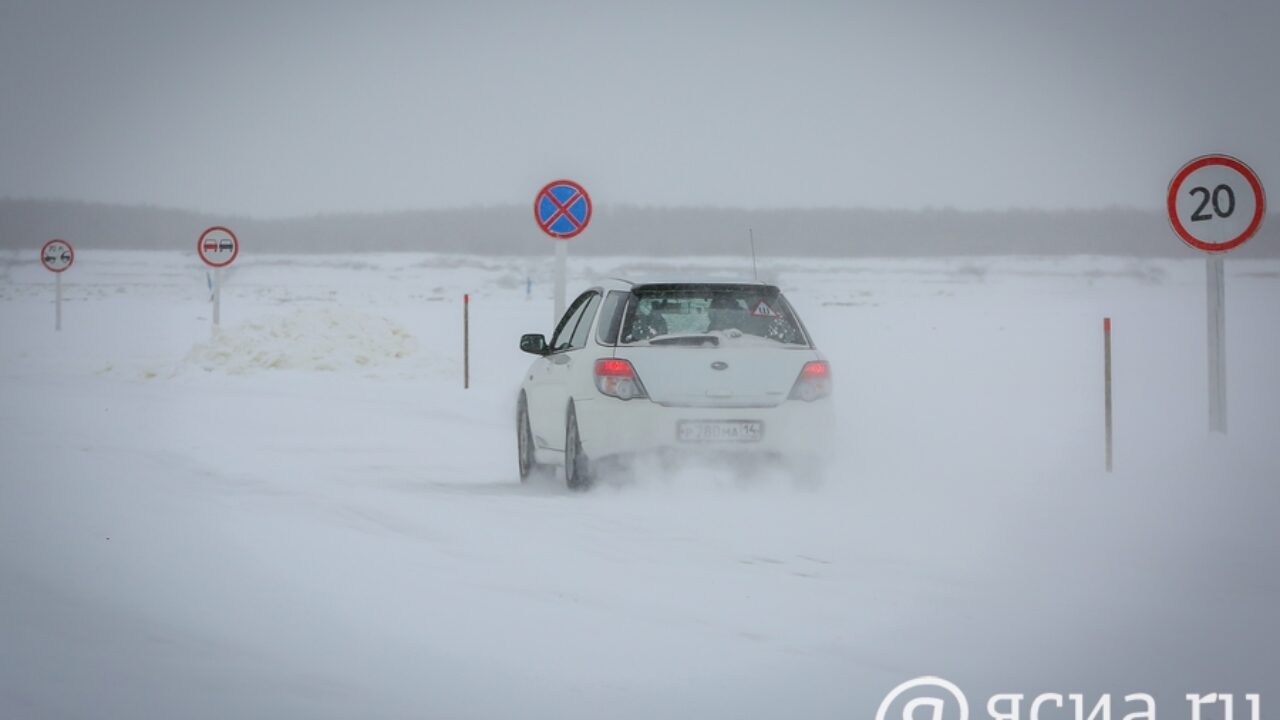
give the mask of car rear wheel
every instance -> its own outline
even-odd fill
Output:
[[[592,483],[590,463],[582,448],[574,406],[570,404],[567,414],[565,444],[565,479],[567,487],[571,490],[582,491],[589,489]]]
[[[522,482],[526,482],[539,468],[536,458],[532,433],[530,424],[526,398],[521,393],[517,409],[517,441],[518,459],[520,478]]]

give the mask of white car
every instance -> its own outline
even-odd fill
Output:
[[[632,283],[615,279],[582,293],[572,302],[548,342],[541,333],[522,336],[520,349],[540,357],[526,371],[517,403],[517,433],[520,475],[523,481],[541,466],[559,466],[569,489],[586,490],[601,471],[639,455],[682,456],[689,454],[746,459],[751,464],[772,457],[811,471],[827,451],[833,423],[831,369],[778,287],[762,283]]]

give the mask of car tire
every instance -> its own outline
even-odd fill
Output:
[[[540,467],[537,462],[526,397],[522,392],[518,402],[516,423],[518,462],[519,471],[521,482],[526,482],[539,471]]]
[[[590,488],[593,481],[590,462],[582,447],[574,406],[571,402],[567,411],[565,441],[565,458],[564,471],[566,486],[572,491],[584,491]]]

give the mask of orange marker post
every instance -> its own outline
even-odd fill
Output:
[[[1111,357],[1111,318],[1104,318],[1103,328],[1104,332],[1104,389],[1105,398],[1104,402],[1105,410],[1105,461],[1107,473],[1113,470],[1113,432],[1112,409],[1112,380]]]
[[[469,294],[464,294],[464,389],[469,389]]]

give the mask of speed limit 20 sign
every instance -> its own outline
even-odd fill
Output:
[[[1211,253],[1227,252],[1242,245],[1256,233],[1265,215],[1265,195],[1261,181],[1250,167],[1236,158],[1224,155],[1207,155],[1195,159],[1183,166],[1174,177],[1169,186],[1167,201],[1169,218],[1175,232],[1185,243],[1196,249]]]

